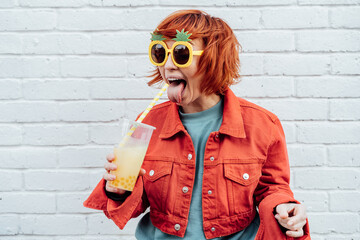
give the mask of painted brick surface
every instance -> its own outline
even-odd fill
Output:
[[[359,191],[360,161],[360,0],[230,0],[200,1],[184,0],[180,3],[174,0],[67,0],[57,1],[37,0],[0,0],[0,240],[135,240],[134,233],[139,218],[131,220],[122,232],[99,211],[84,208],[82,204],[103,175],[106,156],[118,142],[116,122],[123,117],[134,119],[145,108],[159,89],[147,86],[148,76],[153,69],[147,56],[150,33],[164,17],[175,10],[192,8],[201,9],[228,22],[233,29],[242,47],[241,60],[241,82],[231,88],[238,96],[258,104],[275,113],[282,122],[286,138],[291,169],[291,184],[296,198],[307,206],[312,236],[314,240],[337,240],[360,239]],[[159,102],[168,100],[165,93]]]

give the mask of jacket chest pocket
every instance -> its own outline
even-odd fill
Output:
[[[253,209],[253,195],[258,182],[261,176],[261,170],[262,164],[257,162],[255,163],[246,163],[239,162],[235,163],[224,163],[224,174],[226,183],[228,190],[228,195],[229,205],[232,210],[234,214],[237,214],[249,211]]]
[[[146,170],[146,174],[143,176],[144,182],[144,188],[146,192],[150,205],[153,209],[164,210],[166,204],[166,200],[169,188],[170,177],[172,172],[173,162],[165,161],[146,161],[146,158],[142,167]]]

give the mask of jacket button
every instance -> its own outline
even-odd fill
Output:
[[[215,231],[215,227],[212,227],[211,230],[213,233]]]
[[[175,224],[174,229],[177,231],[181,230],[180,229],[180,224]]]
[[[219,135],[217,133],[215,137],[218,138],[219,138]]]
[[[154,175],[154,170],[150,170],[149,175],[152,176]]]
[[[184,186],[182,189],[183,193],[187,193],[188,191],[188,187]]]
[[[188,154],[188,160],[191,160],[192,158],[192,154]]]
[[[212,193],[211,189],[210,191],[209,189],[208,194],[211,195]]]
[[[243,175],[243,179],[248,180],[249,178],[249,174],[248,173],[244,173]]]
[[[210,160],[213,161],[216,159],[212,156],[211,158],[210,156]]]

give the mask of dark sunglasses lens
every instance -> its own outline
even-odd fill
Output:
[[[178,45],[173,49],[174,58],[176,62],[177,63],[182,65],[187,63],[189,59],[190,55],[188,47],[184,45]]]
[[[155,44],[151,49],[151,56],[154,62],[157,63],[162,63],[164,61],[166,54],[164,47],[160,44]]]

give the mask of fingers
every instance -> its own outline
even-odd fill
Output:
[[[119,189],[109,186],[109,182],[107,182],[105,187],[108,192],[111,192],[119,194],[123,194],[127,191],[120,189]]]
[[[111,162],[114,161],[115,157],[116,156],[112,153],[108,154],[106,158],[107,160],[107,161]]]
[[[303,229],[302,228],[294,231],[286,231],[286,235],[292,237],[296,237],[294,238],[300,237],[304,235]]]
[[[290,208],[289,204],[279,204],[276,208],[277,215],[279,215],[279,217],[284,219],[288,217],[289,216],[288,212],[290,211],[291,207]]]
[[[116,170],[117,169],[117,165],[113,163],[109,162],[106,162],[104,165],[104,167],[107,172]]]
[[[141,167],[139,174],[139,176],[142,176],[146,174],[146,170],[142,168]]]

